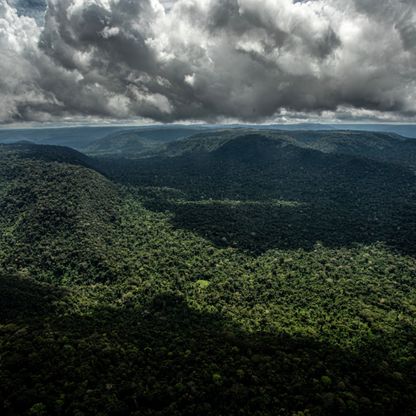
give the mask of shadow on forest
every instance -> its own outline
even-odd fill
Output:
[[[311,414],[334,415],[410,415],[416,409],[415,396],[416,382],[409,366],[400,366],[389,359],[383,340],[363,346],[357,355],[309,337],[295,337],[283,334],[248,334],[220,315],[198,312],[190,308],[182,298],[174,295],[159,295],[146,304],[117,309],[97,307],[91,315],[75,315],[59,316],[52,313],[43,322],[37,317],[32,320],[30,313],[18,319],[6,319],[19,325],[19,330],[2,331],[0,347],[2,356],[0,397],[4,415],[24,414],[35,404],[48,415],[68,414],[139,415],[293,415],[308,408]],[[34,289],[32,283],[25,282],[29,291]],[[19,290],[25,290],[21,281]],[[408,334],[410,340],[414,332]]]
[[[65,289],[40,283],[32,279],[15,276],[0,275],[0,314],[1,320],[11,320],[19,318],[29,318],[34,316],[38,317],[47,315],[55,310],[54,303],[64,297],[68,293]]]
[[[357,243],[383,242],[405,253],[416,254],[416,222],[414,211],[416,204],[416,185],[414,172],[396,165],[348,155],[323,153],[319,151],[297,147],[259,135],[248,135],[225,143],[212,152],[193,152],[175,157],[158,157],[136,160],[101,159],[97,161],[112,180],[141,188],[146,207],[156,211],[167,210],[175,214],[172,223],[177,227],[191,230],[221,247],[231,246],[256,253],[260,253],[272,248],[292,249],[301,248],[311,250],[317,242],[322,242],[325,246],[338,248]],[[198,201],[212,199],[222,201],[202,204],[181,202],[163,194],[168,188],[183,194],[180,198]],[[223,202],[227,198],[234,200],[247,200],[258,201],[257,205],[228,205]],[[277,206],[270,203],[272,199],[301,202],[299,206]],[[154,198],[148,188],[154,188]]]
[[[396,207],[385,210],[368,206],[327,203],[321,205],[310,203],[284,204],[280,205],[274,202],[257,201],[233,203],[232,201],[179,202],[172,201],[148,200],[144,205],[151,210],[168,210],[174,214],[171,222],[175,227],[190,230],[209,240],[219,247],[235,247],[242,250],[247,250],[255,254],[260,254],[269,249],[299,249],[312,250],[318,241],[328,247],[339,248],[352,245],[356,243],[368,244],[376,242],[383,242],[405,254],[416,254],[416,221],[410,207]]]

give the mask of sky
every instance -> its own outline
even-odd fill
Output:
[[[0,124],[99,122],[206,122],[211,123],[358,122],[416,122],[416,0],[76,0],[0,0]]]

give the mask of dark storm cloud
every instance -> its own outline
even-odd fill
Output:
[[[156,66],[152,51],[145,44],[146,36],[151,33],[146,27],[148,20],[152,21],[153,14],[149,9],[149,3],[145,1],[122,1],[110,8],[104,3],[87,3],[81,7],[76,7],[76,3],[70,0],[49,1],[49,7],[45,22],[45,29],[41,35],[40,46],[48,55],[63,63],[71,69],[78,68],[77,57],[80,53],[89,54],[93,64],[98,69],[100,64],[110,65],[116,63],[129,66],[131,70],[146,71],[154,71]]]
[[[319,0],[303,1],[281,0],[183,0],[165,2],[165,9],[158,0],[49,0],[45,20],[40,24],[27,17],[30,4],[42,9],[41,1],[0,1],[0,51],[3,57],[0,69],[5,76],[0,82],[0,120],[4,122],[27,120],[63,120],[78,118],[110,119],[142,117],[159,121],[198,120],[214,121],[227,119],[255,121],[311,117],[401,119],[413,119],[416,114],[415,96],[416,92],[416,8],[414,1],[364,0]],[[20,6],[19,13],[11,6]]]

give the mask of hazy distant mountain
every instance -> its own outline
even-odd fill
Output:
[[[153,128],[130,130],[115,132],[97,140],[84,149],[86,153],[97,156],[111,155],[116,156],[116,155],[128,157],[144,157],[150,154],[162,152],[166,144],[173,141],[191,136],[202,131],[198,129],[176,127],[166,128],[155,127]]]
[[[237,131],[235,132],[252,130],[259,131],[283,131],[288,132],[303,131],[310,132],[315,131],[358,130],[373,132],[380,131],[400,134],[406,137],[416,137],[416,126],[407,125],[336,125],[310,124],[297,124],[295,125],[276,125],[252,126],[242,125],[226,126],[204,125],[184,126],[178,125],[133,127],[117,126],[86,127],[52,128],[0,129],[0,143],[12,143],[25,140],[40,144],[46,144],[68,146],[81,151],[89,148],[87,152],[101,154],[126,154],[131,151],[130,156],[137,156],[141,154],[141,150],[137,151],[133,142],[128,146],[124,148],[123,140],[130,135],[130,137],[146,138],[149,144],[154,138],[157,142],[165,143],[197,134],[207,135],[214,131]],[[118,137],[122,138],[121,143],[117,143]]]
[[[303,130],[284,131],[273,129],[257,129],[235,128],[210,132],[204,132],[182,140],[178,140],[167,144],[160,154],[171,157],[198,152],[207,152],[214,151],[225,143],[242,135],[248,135],[258,133],[273,139],[278,139],[297,146],[318,150],[325,153],[333,153],[364,157],[375,160],[399,164],[416,170],[416,140],[408,139],[393,133],[382,133],[362,131],[315,130],[311,131]]]
[[[412,124],[407,125],[403,124],[331,124],[309,123],[301,123],[297,124],[281,124],[259,125],[248,125],[239,124],[231,126],[223,125],[220,127],[225,128],[235,127],[242,128],[251,128],[259,130],[273,130],[296,131],[300,130],[305,131],[317,131],[340,130],[344,131],[347,130],[359,131],[382,132],[395,133],[410,138],[416,138],[416,125]]]
[[[384,132],[395,133],[405,137],[412,138],[416,138],[416,125],[414,124],[404,125],[406,124],[338,124],[329,126],[338,130],[356,130],[361,131]]]
[[[125,127],[110,126],[108,127],[82,127],[60,128],[35,128],[13,129],[0,129],[0,143],[13,143],[24,140],[39,144],[44,144],[66,146],[79,150],[83,149],[93,142],[100,138],[104,137],[113,132],[129,129]]]
[[[120,150],[116,144],[118,136],[123,140],[132,132],[131,136],[155,140],[162,142],[170,141],[175,139],[187,137],[196,133],[215,129],[215,127],[203,126],[143,126],[139,128],[135,127],[117,126],[68,127],[56,128],[24,128],[18,129],[0,128],[0,143],[13,143],[24,140],[30,141],[34,143],[67,146],[79,150],[83,150],[91,146],[91,151],[97,148],[103,151],[108,146],[107,153],[113,152],[118,153]],[[99,139],[104,139],[104,143],[98,144]]]
[[[400,164],[416,170],[416,140],[403,137],[393,133],[384,133],[367,131],[350,131],[306,132],[292,132],[292,138],[298,145],[318,150],[327,153],[335,153],[353,155],[359,157],[365,157],[370,159]]]

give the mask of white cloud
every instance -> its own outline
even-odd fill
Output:
[[[100,32],[103,37],[103,38],[108,39],[112,37],[117,36],[120,32],[120,28],[118,27],[109,27],[107,26]]]
[[[191,86],[193,86],[195,85],[195,81],[196,77],[195,73],[191,74],[189,74],[185,75],[185,79],[184,77],[185,83],[186,83]]]
[[[3,76],[0,82],[0,122],[50,118],[57,120],[70,117],[119,118],[143,117],[161,121],[190,120],[221,120],[226,119],[256,121],[270,120],[274,118],[337,117],[416,120],[416,6],[412,1],[366,0],[323,0],[303,1],[281,0],[186,0],[169,1],[145,0],[126,2],[119,0],[50,0],[44,27],[33,19],[20,14],[4,0],[0,0],[0,70]]]

